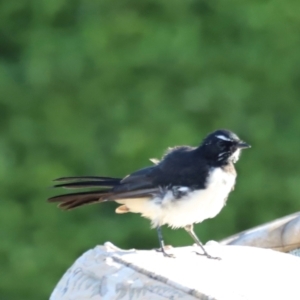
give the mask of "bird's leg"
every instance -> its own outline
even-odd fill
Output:
[[[172,254],[170,254],[166,253],[165,248],[165,246],[162,234],[161,227],[159,226],[157,226],[157,230],[159,243],[160,245],[160,250],[158,250],[162,252],[164,256],[169,257],[174,257],[172,258],[176,257]]]
[[[218,257],[214,257],[208,254],[201,242],[194,232],[193,227],[193,225],[188,225],[184,227],[184,228],[192,238],[197,245],[202,249],[203,253],[201,253],[195,252],[199,255],[203,255],[207,257],[207,258],[216,259],[221,259]]]

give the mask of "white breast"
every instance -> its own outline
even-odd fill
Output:
[[[166,224],[174,228],[183,227],[195,223],[199,223],[206,219],[215,217],[223,207],[226,199],[233,187],[235,182],[236,175],[226,173],[220,168],[215,168],[211,170],[208,180],[206,189],[192,191],[185,196],[178,199],[174,198],[172,191],[168,191],[163,198],[141,199],[119,200],[117,202],[125,204],[131,212],[140,213],[145,217],[151,220],[152,227],[160,226]]]

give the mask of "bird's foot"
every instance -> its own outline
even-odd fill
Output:
[[[220,257],[211,256],[210,254],[206,253],[200,253],[196,251],[194,252],[198,255],[205,256],[210,259],[222,260],[221,259]]]
[[[175,255],[170,253],[170,254],[166,252],[164,248],[160,248],[155,250],[158,252],[162,252],[162,253],[165,257],[174,258],[175,258]]]

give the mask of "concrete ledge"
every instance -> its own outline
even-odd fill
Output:
[[[293,251],[296,253],[298,252],[294,250],[300,249],[300,212],[292,214],[261,225],[234,235],[223,240],[220,243],[224,245],[238,245],[259,247],[264,248],[271,249],[283,252],[289,252]]]
[[[68,299],[77,300],[91,299],[95,300],[144,299],[174,299],[206,299],[235,300],[300,299],[299,279],[297,275],[300,268],[300,259],[292,255],[270,250],[244,246],[225,246],[214,242],[206,247],[210,254],[221,257],[221,260],[214,260],[195,254],[196,246],[169,249],[177,258],[166,258],[160,253],[153,250],[122,250],[109,243],[104,246],[98,246],[84,253],[63,276],[52,293],[50,300],[59,300]]]

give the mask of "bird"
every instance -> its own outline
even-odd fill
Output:
[[[68,210],[89,204],[114,201],[120,205],[115,210],[116,214],[130,213],[138,213],[151,221],[151,227],[157,229],[160,250],[166,258],[175,256],[167,252],[163,238],[161,227],[166,225],[174,229],[183,227],[202,251],[196,253],[210,258],[217,258],[208,253],[194,231],[193,226],[207,219],[215,217],[224,206],[230,193],[234,188],[237,174],[234,165],[238,160],[243,149],[252,147],[242,140],[232,131],[225,129],[219,129],[207,135],[198,147],[186,146],[176,146],[167,150],[161,160],[155,159],[149,159],[154,164],[138,170],[122,178],[99,176],[88,176],[62,177],[55,179],[55,188],[80,189],[80,191],[51,197],[47,201],[57,203],[61,209]]]

